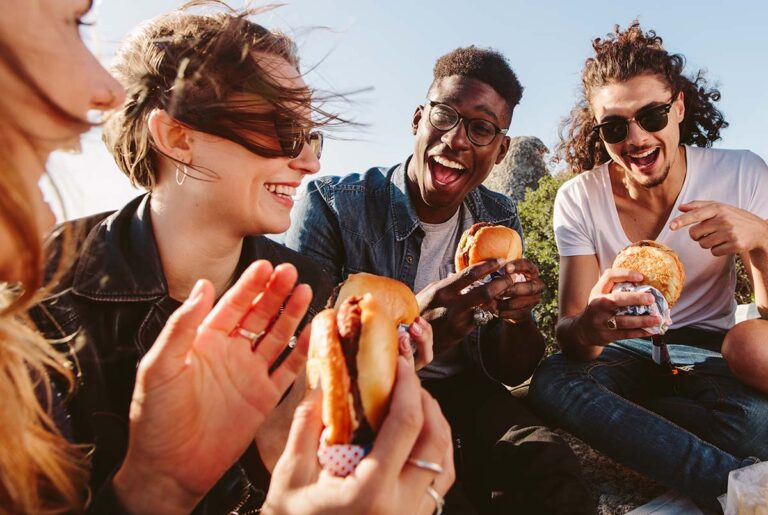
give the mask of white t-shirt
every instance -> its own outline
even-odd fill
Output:
[[[420,223],[426,235],[422,243],[421,250],[414,287],[414,292],[418,292],[432,282],[443,279],[454,272],[454,262],[455,250],[460,241],[461,235],[475,223],[473,216],[463,204],[451,219],[441,224],[430,224]],[[434,357],[433,361],[419,372],[419,376],[424,379],[451,377],[461,372],[465,367],[460,346],[455,346]]]
[[[431,224],[419,221],[424,232],[413,290],[417,293],[430,284],[446,277],[453,272],[455,250],[458,245],[460,225],[460,213],[463,209],[463,205],[450,219],[445,222],[437,224]]]
[[[688,227],[672,232],[668,226],[670,220],[680,215],[679,205],[696,200],[712,200],[743,209],[768,220],[768,167],[760,157],[750,151],[711,149],[686,146],[687,172],[683,186],[674,207],[657,240],[675,250],[683,263],[686,275],[681,297],[671,311],[674,328],[689,326],[703,329],[723,331],[733,326],[736,303],[734,299],[736,276],[734,256],[715,257],[689,237]],[[630,243],[621,226],[612,191],[607,163],[587,172],[583,173],[566,182],[558,191],[555,202],[553,221],[556,242],[561,256],[596,255],[602,272],[610,267],[617,253]]]

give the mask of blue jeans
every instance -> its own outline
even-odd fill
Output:
[[[651,342],[641,339],[617,341],[607,346],[597,359],[587,362],[568,360],[561,354],[553,355],[544,361],[534,375],[529,394],[530,406],[551,422],[562,427],[607,455],[657,481],[706,503],[726,491],[729,471],[768,459],[768,398],[736,380],[719,352],[686,345],[668,345],[672,362],[686,369],[676,375],[651,361]]]

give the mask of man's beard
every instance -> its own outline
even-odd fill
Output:
[[[666,179],[670,171],[671,166],[667,165],[664,171],[659,177],[655,178],[651,178],[651,181],[644,185],[648,189],[656,187],[662,184]]]
[[[638,184],[644,188],[649,189],[655,188],[663,183],[666,179],[671,169],[671,164],[667,164],[664,170],[659,176],[647,178],[647,181],[637,181]]]

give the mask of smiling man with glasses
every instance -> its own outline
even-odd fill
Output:
[[[768,321],[754,320],[734,325],[735,255],[739,254],[753,279],[756,302],[764,319],[768,314],[768,166],[752,152],[709,148],[727,125],[715,104],[721,93],[709,87],[701,72],[690,78],[683,74],[684,57],[667,53],[654,31],[644,32],[637,22],[594,42],[595,55],[587,59],[582,75],[583,97],[566,122],[559,153],[576,175],[558,191],[554,211],[554,231],[560,255],[560,315],[556,334],[563,353],[548,358],[535,373],[530,394],[533,404],[547,417],[614,458],[714,509],[716,496],[725,492],[729,471],[768,457]],[[655,240],[676,250],[685,268],[685,285],[671,312],[673,324],[664,336],[671,363],[655,364],[648,328],[659,325],[658,316],[616,316],[617,307],[650,304],[647,293],[612,293],[615,283],[640,280],[624,270],[611,268],[615,255],[624,247],[639,240]]]
[[[540,301],[543,285],[533,264],[524,259],[506,263],[487,262],[471,267],[461,274],[454,273],[454,254],[463,231],[480,221],[504,225],[523,233],[513,200],[480,186],[495,165],[501,162],[509,147],[508,129],[523,89],[504,57],[497,52],[471,47],[457,49],[438,59],[425,103],[416,107],[411,124],[414,140],[414,153],[399,165],[340,177],[325,177],[309,183],[307,195],[298,202],[286,245],[319,261],[336,282],[355,272],[368,272],[396,278],[415,290],[424,317],[432,323],[435,349],[417,349],[416,362],[424,386],[438,401],[453,430],[458,486],[447,497],[446,510],[464,514],[474,510],[457,503],[462,490],[479,513],[593,513],[594,504],[572,451],[501,384],[516,385],[528,378],[543,354],[543,340],[530,311]],[[480,328],[475,314],[481,306],[498,316]],[[497,270],[497,278],[468,292],[465,287]],[[515,284],[512,273],[524,273],[529,281]],[[435,359],[424,367],[433,353]]]

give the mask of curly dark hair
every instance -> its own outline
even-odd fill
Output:
[[[680,123],[680,143],[704,147],[708,147],[721,138],[720,131],[728,126],[722,114],[714,105],[721,97],[719,90],[709,85],[701,69],[691,77],[684,76],[685,58],[682,54],[669,54],[662,45],[662,39],[652,30],[643,32],[638,20],[634,20],[624,32],[617,24],[605,39],[597,38],[593,41],[595,56],[587,59],[582,74],[582,96],[560,127],[560,143],[556,146],[555,159],[565,160],[573,174],[582,173],[608,161],[610,158],[601,139],[593,130],[595,119],[589,101],[595,89],[617,82],[623,82],[640,75],[653,74],[662,79],[674,94],[684,92],[685,119]]]
[[[433,71],[433,85],[440,79],[451,76],[456,75],[477,79],[491,86],[508,104],[510,118],[514,109],[519,103],[522,96],[523,88],[507,60],[500,52],[490,49],[479,48],[473,45],[465,48],[457,48],[439,58],[435,64]]]

